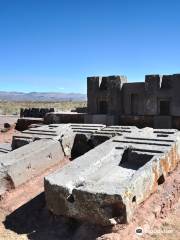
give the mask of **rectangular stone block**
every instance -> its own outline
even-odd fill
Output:
[[[7,143],[1,143],[0,146],[0,154],[2,154],[10,152],[12,149],[11,144]]]
[[[163,129],[165,128],[167,129],[168,127],[168,129],[172,128],[172,117],[170,116],[154,116],[154,127],[157,128]]]
[[[41,173],[45,170],[61,162],[64,158],[64,153],[59,141],[55,140],[48,140],[44,139],[29,144],[21,148],[15,150],[4,155],[0,156],[0,195],[1,195],[10,189],[15,188],[26,182],[35,176],[39,175]]]
[[[33,177],[63,160],[65,157],[70,159],[72,152],[80,148],[84,151],[88,151],[91,147],[90,139],[93,134],[106,126],[99,124],[53,124],[32,128],[14,136],[12,145],[14,150],[10,152],[11,148],[7,150],[7,146],[3,145],[0,146],[0,153],[3,146],[2,151],[7,153],[0,157],[0,195],[1,195],[10,189],[15,188],[29,180]],[[80,143],[78,140],[80,135]],[[84,153],[80,151],[80,155]]]
[[[135,128],[131,131],[125,132],[118,136],[117,135],[81,156],[59,171],[50,175],[45,178],[45,191],[48,208],[56,215],[62,215],[78,219],[84,220],[103,225],[111,225],[117,223],[125,223],[130,221],[137,206],[149,197],[153,192],[157,190],[159,184],[164,182],[168,173],[174,170],[180,158],[180,135],[178,131],[174,130],[160,130],[150,128],[140,129]]]
[[[66,131],[70,131],[72,132],[70,128],[70,125],[66,124],[52,124],[50,125],[45,125],[38,127],[31,128],[20,133],[16,134],[13,136],[12,145],[13,150],[23,146],[31,142],[42,139],[60,139],[63,134],[64,136]],[[73,133],[72,134],[73,136]]]
[[[24,130],[28,129],[28,127],[32,124],[42,124],[44,123],[44,119],[42,118],[33,118],[30,117],[26,118],[19,118],[17,121],[16,126],[16,130],[20,131],[24,131]]]
[[[69,152],[68,156],[70,156],[71,150],[74,143],[75,137],[79,134],[83,135],[86,139],[89,139],[92,134],[101,129],[105,127],[105,125],[99,124],[52,124],[48,125],[44,125],[40,127],[34,127],[13,136],[12,147],[13,150],[18,148],[35,141],[42,139],[60,139],[63,141],[60,141],[64,146],[64,150]],[[68,145],[68,149],[65,145]]]

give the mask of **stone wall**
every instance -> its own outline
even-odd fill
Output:
[[[26,109],[22,108],[20,110],[20,117],[28,117],[39,118],[43,118],[46,114],[50,112],[54,112],[55,111],[54,108],[28,108],[30,109],[24,108]]]
[[[108,115],[115,116],[113,124],[128,124],[123,120],[129,119],[133,125],[137,122],[132,120],[137,118],[142,119],[151,119],[150,121],[142,123],[141,126],[154,126],[153,123],[157,126],[161,125],[163,122],[163,126],[167,128],[172,127],[179,128],[180,106],[180,74],[176,74],[172,75],[145,75],[145,82],[137,82],[127,83],[127,78],[123,76],[99,77],[92,77],[88,78],[88,86],[87,90],[88,98],[88,115]],[[172,117],[167,119],[167,116]],[[93,119],[93,116],[90,117]]]
[[[122,76],[110,76],[108,77],[91,77],[87,78],[87,85],[88,109],[88,113],[93,114],[117,114],[122,111],[121,89],[124,83],[128,82],[127,81],[126,77]]]

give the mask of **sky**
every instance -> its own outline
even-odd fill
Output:
[[[138,81],[144,81],[145,74],[167,74],[180,73],[180,0],[0,0],[0,91],[19,91],[30,92],[34,91],[47,92],[69,92],[86,93],[86,80],[87,76],[93,76],[126,75],[129,82]]]

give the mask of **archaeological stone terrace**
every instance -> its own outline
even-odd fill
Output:
[[[148,128],[140,129],[133,127],[128,127],[124,129],[120,126],[115,128],[113,125],[107,132],[117,130],[118,134],[76,159],[61,170],[52,174],[45,178],[45,191],[48,208],[56,215],[62,215],[78,219],[84,220],[103,225],[110,225],[118,223],[126,223],[130,221],[134,211],[139,204],[148,198],[151,194],[157,190],[158,186],[164,182],[167,174],[175,168],[180,158],[180,133],[176,130],[163,130]],[[105,128],[103,132],[106,132]]]
[[[173,75],[149,75],[145,77],[145,82],[128,83],[126,76],[91,77],[87,79],[87,87],[88,107],[74,112],[47,112],[42,119],[34,113],[45,112],[40,109],[37,111],[33,110],[33,117],[23,117],[19,119],[16,128],[22,130],[13,136],[12,144],[0,144],[0,200],[9,191],[20,187],[24,184],[42,174],[51,167],[57,170],[44,178],[44,184],[47,207],[53,214],[96,223],[104,226],[130,222],[137,207],[159,188],[157,187],[164,183],[168,174],[175,169],[180,159],[180,132],[176,129],[180,129],[180,74]],[[67,159],[66,165],[59,167],[63,162],[62,166]]]
[[[51,174],[45,178],[45,193],[47,205],[50,211],[56,215],[62,215],[68,217],[91,222],[103,225],[112,225],[118,223],[126,223],[130,222],[135,209],[153,193],[158,189],[158,186],[166,181],[166,176],[175,169],[180,159],[180,131],[173,129],[160,129],[146,128],[140,129],[134,126],[108,126],[101,124],[50,124],[52,125],[36,126],[13,136],[12,147],[3,143],[0,147],[1,151],[0,158],[0,195],[1,199],[8,191],[18,188],[51,167],[58,165],[66,159],[72,160],[67,165]]]
[[[94,141],[94,145],[90,142],[91,135],[105,126],[103,125],[91,124],[93,125],[65,124],[50,125],[46,125],[30,129],[18,134],[13,137],[12,145],[6,144],[0,144],[0,196],[10,190],[18,187],[28,181],[37,176],[47,169],[53,166],[61,163],[65,158],[71,159],[83,154],[91,149],[96,145],[99,144],[98,140]]]
[[[101,124],[52,124],[50,125],[36,126],[34,127],[14,135],[13,137],[12,144],[0,144],[0,196],[4,194],[11,189],[17,188],[18,187],[30,180],[34,177],[39,175],[47,169],[61,163],[64,159],[68,159],[72,160],[82,155],[95,147],[105,141],[116,135],[118,135],[125,131],[130,131],[123,127],[111,127],[107,127]]]

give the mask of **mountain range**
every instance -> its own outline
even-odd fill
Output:
[[[0,101],[32,101],[36,102],[38,101],[43,102],[47,101],[51,102],[64,101],[86,101],[87,97],[86,94],[76,93],[70,93],[52,92],[32,92],[28,93],[20,92],[14,92],[0,91]]]

